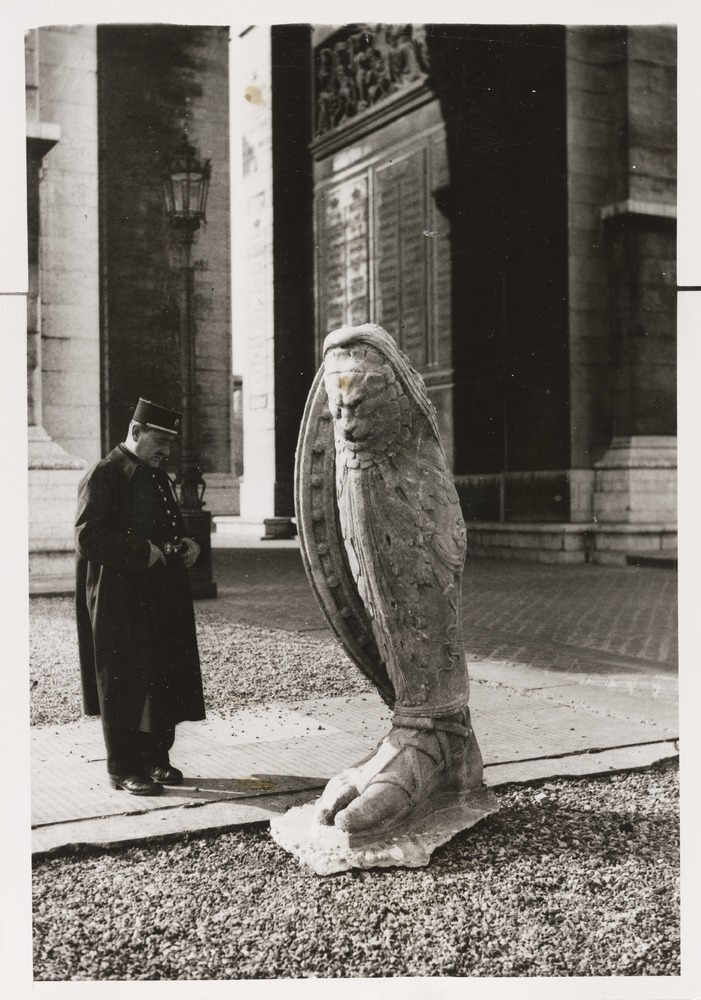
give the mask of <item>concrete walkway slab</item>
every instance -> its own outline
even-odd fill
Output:
[[[492,788],[508,784],[518,784],[550,779],[594,776],[629,770],[634,770],[647,768],[660,761],[678,756],[678,747],[674,741],[652,743],[598,751],[588,751],[556,758],[546,758],[502,764],[489,765],[485,767],[485,783]]]
[[[87,720],[60,727],[36,728],[32,736],[33,851],[42,854],[85,844],[125,843],[183,832],[196,833],[261,822],[317,794],[331,776],[369,753],[390,727],[390,712],[375,694],[245,708],[227,717],[180,725],[172,757],[185,774],[183,786],[166,788],[160,797],[136,797],[110,788],[106,780],[104,750],[99,720]],[[675,753],[676,728],[664,721],[635,717],[611,719],[580,703],[577,709],[554,703],[540,693],[477,681],[472,690],[473,721],[485,759],[487,784],[495,785],[566,775],[599,773],[638,766]]]
[[[604,672],[574,674],[568,671],[553,669],[546,670],[508,661],[489,660],[470,663],[471,682],[500,686],[536,696],[544,701],[586,710],[612,720],[626,718],[647,722],[662,729],[661,738],[678,731],[678,679],[676,674],[647,672],[603,673]]]

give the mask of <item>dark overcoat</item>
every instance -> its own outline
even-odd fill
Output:
[[[86,473],[79,486],[75,535],[77,555],[76,609],[84,711],[90,715],[101,715],[103,724],[151,732],[169,729],[182,720],[202,720],[205,715],[193,606],[187,570],[177,553],[149,569],[150,541],[162,551],[166,542],[187,534],[166,471],[149,467],[121,445]]]

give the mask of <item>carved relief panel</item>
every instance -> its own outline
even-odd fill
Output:
[[[376,279],[376,322],[390,333],[419,370],[428,363],[427,322],[427,273],[428,257],[425,233],[427,229],[426,182],[426,149],[420,149],[398,161],[379,167],[375,172],[374,225],[375,239],[374,256]]]
[[[358,325],[367,321],[369,308],[368,295],[368,180],[366,176],[360,176],[328,189],[320,195],[317,202],[318,245],[317,272],[319,292],[319,311],[321,328],[327,331],[346,325]]]
[[[425,78],[429,67],[424,25],[398,25],[366,24],[345,26],[332,33],[315,53],[315,136],[321,136],[381,103],[400,91]]]

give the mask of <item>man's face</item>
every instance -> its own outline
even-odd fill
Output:
[[[157,468],[169,457],[171,444],[173,440],[173,436],[165,432],[148,428],[135,428],[134,449],[138,458],[150,467]]]

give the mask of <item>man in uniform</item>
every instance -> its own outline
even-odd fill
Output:
[[[200,546],[186,534],[170,479],[160,464],[167,459],[183,415],[140,398],[129,427],[127,439],[87,472],[80,484],[75,533],[77,556],[76,608],[84,713],[101,716],[111,787],[142,795],[160,794],[163,785],[180,784],[184,775],[170,763],[169,755],[178,721],[203,719],[205,715],[193,606],[187,570],[199,558]]]

